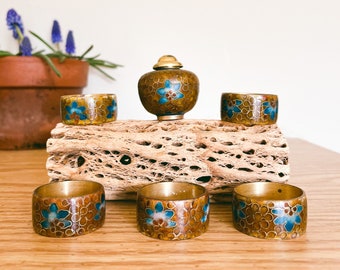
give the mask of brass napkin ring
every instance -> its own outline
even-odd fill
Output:
[[[277,95],[267,94],[250,94],[228,93],[222,93],[221,98],[221,120],[238,124],[243,124],[248,126],[257,125],[266,125],[275,124],[277,120],[278,114],[278,99]]]
[[[235,228],[241,232],[254,237],[266,239],[293,239],[305,234],[307,223],[307,199],[304,191],[297,187],[286,184],[271,182],[255,182],[242,184],[234,188],[232,201],[233,215],[233,223]]]
[[[69,95],[61,96],[60,104],[61,108],[61,116],[63,124],[74,125],[97,125],[109,122],[115,121],[117,117],[117,100],[115,94],[88,94],[84,95]]]
[[[160,182],[147,185],[141,188],[137,194],[137,226],[139,231],[146,236],[163,240],[179,240],[190,239],[199,236],[207,230],[209,221],[209,197],[206,189],[202,186],[190,183],[182,182]]]
[[[35,232],[41,235],[51,237],[67,237],[78,236],[89,233],[99,228],[104,224],[106,207],[105,204],[105,197],[104,188],[100,183],[91,181],[79,180],[81,181],[72,181],[52,182],[41,186],[34,190],[32,201],[32,213],[33,227]]]

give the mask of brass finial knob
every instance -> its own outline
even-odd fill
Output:
[[[160,57],[158,61],[153,67],[154,70],[169,69],[178,69],[183,67],[183,65],[179,62],[177,60],[174,56],[170,55],[165,55],[161,57]]]

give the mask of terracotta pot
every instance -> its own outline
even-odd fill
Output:
[[[42,58],[35,57],[9,56],[0,58],[0,149],[12,150],[17,149],[22,149],[45,148],[47,139],[50,137],[50,132],[60,120],[60,98],[62,95],[77,94],[81,94],[87,83],[89,64],[85,62],[74,59],[66,59],[63,63],[59,63],[57,59],[52,60],[62,75],[60,79]]]
[[[174,120],[183,119],[185,113],[191,110],[196,103],[199,92],[199,81],[197,77],[193,72],[181,69],[182,65],[174,56],[166,55],[160,58],[153,68],[155,71],[148,72],[141,77],[138,82],[138,86],[139,96],[143,106],[149,112],[156,115],[159,121],[168,120]]]

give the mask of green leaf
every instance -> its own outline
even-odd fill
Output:
[[[43,39],[38,35],[35,33],[31,31],[29,31],[29,32],[43,43],[52,51],[55,53],[57,53],[57,51]]]
[[[52,69],[56,74],[58,77],[62,77],[61,73],[59,71],[53,63],[49,57],[43,54],[36,54],[36,53],[33,55],[40,57],[46,61],[46,62]]]
[[[85,56],[86,54],[92,50],[93,46],[92,44],[79,58],[79,60],[82,60]]]
[[[7,51],[4,51],[0,50],[0,55],[1,57],[6,56],[12,56],[15,55]]]
[[[93,68],[97,70],[101,73],[107,77],[112,80],[115,80],[115,78],[114,78],[107,73],[103,70],[97,66],[96,65],[92,65],[89,63]]]
[[[93,45],[90,46],[84,53],[79,56],[71,56],[62,52],[63,51],[57,50],[55,49],[42,38],[37,34],[32,31],[29,31],[32,35],[38,39],[49,48],[52,52],[47,54],[43,54],[43,50],[34,53],[34,55],[38,56],[44,59],[47,63],[60,78],[62,76],[53,63],[50,58],[54,58],[52,57],[58,58],[60,62],[66,61],[64,60],[67,59],[75,59],[82,60],[89,63],[90,66],[96,69],[107,77],[112,80],[114,80],[114,78],[104,71],[102,68],[109,68],[113,69],[118,67],[122,67],[122,65],[120,65],[113,63],[109,61],[98,59],[99,55],[99,54],[92,57],[89,57],[85,58],[86,55],[93,49]],[[0,56],[2,56],[1,53]]]

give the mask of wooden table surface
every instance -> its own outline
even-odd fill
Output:
[[[306,269],[340,269],[340,154],[322,148],[298,139],[289,139],[291,175],[289,182],[305,190],[308,200],[308,220],[307,233],[298,239],[290,240],[262,240],[248,236],[233,229],[230,203],[214,204],[211,207],[209,230],[198,238],[182,241],[165,241],[153,239],[140,234],[136,229],[135,214],[135,202],[109,201],[107,205],[107,214],[104,226],[97,231],[79,237],[58,239],[40,236],[33,232],[31,218],[31,201],[33,189],[48,182],[45,166],[47,155],[46,150],[8,151],[0,151],[0,269],[35,269],[39,268],[54,269],[204,269]]]

